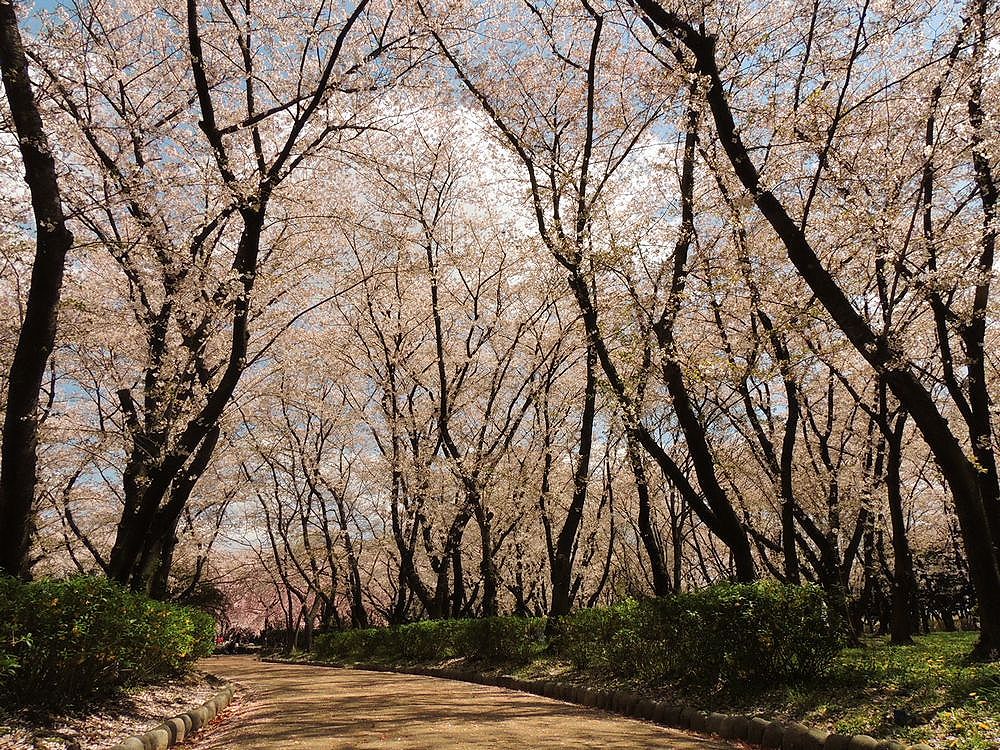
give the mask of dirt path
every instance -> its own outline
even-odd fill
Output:
[[[185,746],[202,750],[282,750],[289,747],[320,750],[374,748],[438,749],[453,748],[670,748],[677,750],[731,750],[731,745],[599,711],[514,691],[428,677],[340,669],[260,663],[249,657],[214,657],[201,664],[208,671],[236,682],[239,689],[229,709],[193,743]]]

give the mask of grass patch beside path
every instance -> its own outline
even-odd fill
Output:
[[[1000,663],[970,663],[966,660],[978,636],[974,633],[938,633],[917,637],[915,647],[890,646],[886,638],[869,638],[862,647],[843,650],[825,676],[796,684],[761,687],[730,686],[708,689],[672,682],[651,685],[625,681],[591,670],[578,670],[566,661],[540,655],[528,663],[495,665],[454,658],[442,664],[493,673],[506,673],[529,679],[555,679],[598,687],[628,689],[659,700],[673,700],[706,710],[762,716],[766,718],[796,721],[846,734],[868,734],[880,739],[893,739],[906,744],[924,742],[943,750],[1000,750]],[[373,659],[369,661],[390,664],[386,660]],[[409,662],[405,667],[429,662]]]
[[[693,692],[674,687],[673,696],[706,708],[794,720],[846,734],[869,734],[878,738],[891,738],[907,744],[926,742],[933,746],[961,750],[1000,749],[1000,663],[982,664],[966,662],[977,636],[973,633],[937,633],[917,638],[915,647],[890,646],[887,639],[871,639],[862,647],[843,650],[827,675],[805,683],[743,690],[736,686],[711,692]]]

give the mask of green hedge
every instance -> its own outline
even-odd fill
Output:
[[[772,581],[752,584],[720,584],[704,589],[641,602],[629,601],[613,607],[575,612],[560,621],[554,646],[557,653],[570,659],[578,667],[606,670],[623,677],[654,681],[672,677],[703,684],[785,682],[815,676],[828,668],[843,645],[842,630],[821,589],[814,586],[785,586]]]
[[[360,661],[372,659],[409,662],[436,661],[454,657],[464,657],[474,661],[497,663],[526,661],[542,650],[545,622],[542,618],[496,617],[471,620],[427,620],[391,628],[336,631],[321,634],[315,639],[313,651],[318,658],[329,660]]]
[[[720,584],[705,589],[637,602],[632,599],[610,607],[580,610],[558,620],[550,652],[571,661],[577,668],[600,670],[625,679],[655,682],[676,679],[705,685],[789,682],[817,675],[829,667],[843,645],[841,628],[821,589],[814,586],[786,586],[771,581],[752,584]],[[544,650],[545,618],[500,617],[477,620],[424,621],[393,628],[330,632],[317,637],[314,650],[317,658],[338,661],[379,659],[391,662],[426,662],[458,657],[489,663],[526,662]]]
[[[457,654],[472,660],[480,660],[488,662],[526,662],[543,651],[546,619],[542,618],[500,617],[461,621],[461,626],[453,631],[452,643]]]
[[[104,578],[79,576],[62,580],[47,579],[25,584],[10,578],[0,578],[0,697],[8,704],[50,708],[85,703],[121,688],[153,681],[180,672],[195,659],[212,653],[215,623],[210,615],[194,609],[158,602],[128,591]]]

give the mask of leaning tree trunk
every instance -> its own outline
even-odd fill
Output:
[[[640,539],[646,552],[649,563],[654,595],[659,597],[668,595],[676,586],[672,586],[671,579],[665,564],[662,546],[653,526],[651,500],[648,479],[640,450],[630,430],[627,437],[627,452],[634,477],[638,499],[638,515],[637,520]],[[680,555],[675,553],[675,567],[680,561]],[[675,576],[679,583],[679,573]]]

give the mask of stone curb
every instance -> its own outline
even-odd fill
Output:
[[[363,663],[340,665],[314,661],[291,661],[267,658],[261,660],[269,663],[349,668],[361,670],[410,674],[462,681],[520,691],[567,702],[601,709],[632,718],[646,720],[661,725],[741,742],[771,750],[933,750],[928,744],[907,745],[887,740],[878,740],[866,735],[849,735],[837,734],[796,723],[788,723],[741,715],[730,715],[716,712],[706,713],[690,707],[663,701],[654,701],[632,692],[600,689],[562,682],[525,680],[507,675],[492,675],[448,668],[422,667],[405,668]]]
[[[164,750],[182,742],[211,721],[227,707],[233,697],[234,689],[233,684],[226,684],[216,694],[202,705],[167,720],[144,734],[130,737],[110,750]]]

